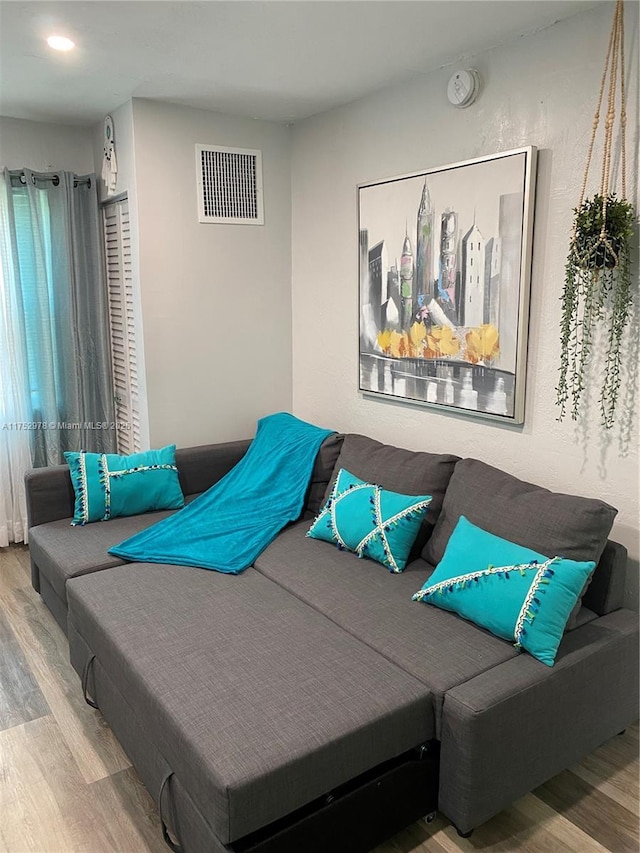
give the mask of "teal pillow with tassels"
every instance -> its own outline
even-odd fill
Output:
[[[175,444],[158,449],[129,455],[105,454],[85,452],[65,452],[64,456],[69,465],[71,478],[75,494],[74,514],[71,525],[81,525],[96,521],[105,521],[113,517],[134,515],[153,510],[179,509],[185,505],[175,462]]]
[[[358,557],[372,559],[386,566],[390,571],[398,573],[405,568],[412,545],[416,539],[423,519],[431,501],[431,496],[408,496],[383,489],[378,485],[363,481],[344,469],[340,469],[329,498],[307,533],[308,537],[324,540],[336,544],[338,548],[356,553]]]
[[[413,596],[413,601],[422,601],[456,613],[502,638],[512,641],[517,649],[524,649],[544,664],[553,666],[559,645],[570,614],[595,566],[593,561],[579,562],[556,556],[551,558],[492,534],[474,525],[466,517],[461,516],[448,542],[442,559],[421,590]]]

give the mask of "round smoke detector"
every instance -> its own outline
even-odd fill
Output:
[[[452,105],[458,108],[465,108],[469,106],[477,99],[480,89],[480,76],[477,70],[473,69],[468,69],[455,72],[449,81],[447,88],[447,95],[448,99]]]

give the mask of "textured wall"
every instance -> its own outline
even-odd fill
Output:
[[[559,304],[573,208],[577,202],[614,5],[607,4],[530,36],[462,61],[457,67],[478,67],[485,85],[479,100],[471,108],[456,111],[446,101],[446,84],[454,68],[443,69],[307,121],[294,128],[292,179],[293,348],[294,352],[293,398],[296,415],[341,430],[362,432],[399,446],[474,456],[555,490],[600,497],[620,509],[613,535],[628,547],[631,557],[627,594],[629,604],[637,603],[639,542],[638,525],[638,393],[622,407],[622,423],[606,436],[598,426],[597,400],[587,400],[588,417],[582,423],[558,422],[554,391],[559,360]],[[523,427],[500,425],[412,406],[366,398],[357,392],[358,347],[356,183],[419,170],[530,144],[539,149],[529,336],[526,419]],[[632,192],[637,199],[638,6],[626,3],[627,60],[629,92],[628,153]],[[626,357],[637,362],[637,350]]]
[[[139,270],[151,446],[174,442],[182,446],[253,436],[257,419],[271,412],[291,409],[290,132],[285,126],[138,99],[133,100],[133,128],[139,245]],[[197,210],[195,145],[200,143],[262,150],[265,212],[265,226],[214,224],[199,224]]]
[[[0,116],[0,166],[12,169],[28,168],[38,171],[66,170],[81,174],[94,172],[91,130],[87,128],[31,121]]]

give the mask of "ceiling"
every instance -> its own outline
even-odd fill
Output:
[[[0,0],[0,115],[89,126],[132,97],[152,98],[230,114],[290,123],[349,102],[378,89],[445,65],[459,63],[468,55],[527,34],[598,5],[580,0],[203,0],[74,0],[67,2],[20,0]],[[52,51],[44,41],[53,32],[71,37],[78,47],[66,55]]]

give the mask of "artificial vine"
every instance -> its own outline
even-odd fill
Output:
[[[560,408],[559,420],[563,419],[569,406],[573,420],[578,418],[589,371],[594,333],[598,324],[604,324],[607,351],[599,400],[602,424],[608,429],[613,425],[620,386],[624,331],[629,321],[634,294],[631,286],[630,243],[634,232],[635,216],[633,206],[626,198],[624,46],[623,2],[618,0],[600,90],[579,205],[574,210],[574,224],[565,270],[565,278],[562,296],[560,374],[557,389],[557,404]],[[585,200],[588,174],[594,148],[606,81],[609,74],[609,86],[600,192]],[[620,115],[622,198],[609,191],[617,76],[620,72]]]

